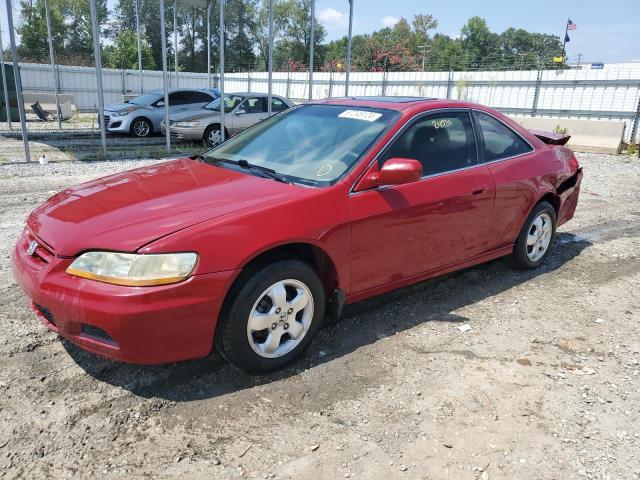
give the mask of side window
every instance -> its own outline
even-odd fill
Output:
[[[247,114],[257,114],[266,112],[266,103],[263,98],[259,97],[253,97],[245,100],[242,104],[242,106]]]
[[[476,147],[471,119],[467,112],[444,112],[426,116],[418,120],[403,133],[381,159],[381,165],[388,159],[394,157],[412,158],[421,162],[425,176],[459,169],[475,165],[477,161]]]
[[[203,92],[189,92],[188,95],[188,103],[208,103],[215,99],[211,96]]]
[[[272,97],[272,112],[280,112],[288,109],[289,108],[287,104],[280,99],[278,98]]]
[[[189,93],[187,92],[174,92],[169,94],[169,105],[172,106],[184,105],[184,104],[188,103],[188,97]]]
[[[515,156],[532,151],[532,149],[522,138],[501,122],[490,115],[475,111],[474,115],[483,140],[483,145],[484,161],[487,162]]]

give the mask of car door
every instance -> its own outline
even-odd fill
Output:
[[[235,134],[257,123],[267,117],[266,100],[264,97],[249,97],[235,108],[231,116],[231,133]]]
[[[420,181],[403,185],[385,186],[351,193],[349,199],[352,221],[352,277],[351,292],[357,292],[447,266],[474,257],[487,249],[486,233],[494,203],[495,189],[492,177],[486,165],[478,164],[476,140],[469,110],[444,110],[434,113],[421,115],[400,132],[389,146],[385,148],[372,168],[378,168],[388,159],[398,157],[417,159],[422,163],[424,174]]]
[[[490,224],[488,237],[495,248],[514,243],[531,208],[536,199],[537,192],[535,175],[537,174],[535,158],[536,152],[529,142],[502,121],[487,113],[475,110],[473,114],[479,141],[479,160],[487,165],[495,181],[496,187],[496,197],[494,214]]]

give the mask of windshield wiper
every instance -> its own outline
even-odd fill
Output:
[[[247,160],[242,159],[237,161],[233,160],[211,157],[202,154],[198,154],[191,157],[194,159],[200,160],[206,163],[212,164],[221,163],[226,163],[239,166],[244,169],[252,170],[258,172],[264,176],[283,183],[290,183],[283,175],[279,174],[276,170],[266,167],[249,163]]]
[[[279,181],[283,183],[289,183],[286,179],[275,170],[267,167],[262,166],[249,163],[247,160],[242,159],[235,162],[232,162],[243,168],[247,169],[256,170],[275,180]]]

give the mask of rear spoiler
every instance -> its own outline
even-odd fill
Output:
[[[530,129],[529,132],[548,145],[565,145],[571,137],[570,135],[544,131],[534,130]]]

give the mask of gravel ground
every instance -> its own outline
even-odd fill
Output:
[[[78,114],[72,120],[62,123],[62,131],[58,130],[56,122],[44,122],[32,119],[27,124],[31,158],[35,162],[43,155],[50,161],[94,160],[103,158],[99,129],[95,121],[96,114]],[[164,154],[165,139],[162,135],[156,134],[148,138],[140,139],[120,134],[107,134],[108,158],[112,160],[125,158],[130,159],[152,158]],[[13,130],[8,130],[6,122],[0,122],[0,164],[24,162],[23,142],[19,123],[13,123]],[[190,143],[172,142],[172,150],[187,155],[203,149],[202,145]]]
[[[286,478],[309,480],[345,478],[386,479],[640,479],[640,267],[638,238],[640,234],[640,162],[622,156],[580,155],[586,173],[576,218],[560,230],[554,250],[542,268],[533,272],[514,272],[503,259],[352,306],[340,323],[324,328],[303,360],[277,373],[255,377],[240,372],[215,357],[159,367],[137,367],[108,361],[81,351],[47,331],[26,307],[24,296],[10,276],[9,253],[28,212],[61,187],[150,162],[0,166],[0,250],[0,478]],[[472,329],[464,334],[457,328],[467,322]]]

